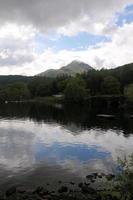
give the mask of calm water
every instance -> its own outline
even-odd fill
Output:
[[[70,180],[79,181],[83,180],[85,176],[92,172],[106,172],[106,173],[118,170],[117,159],[119,157],[133,153],[133,120],[126,117],[128,115],[118,112],[116,114],[116,119],[108,120],[96,118],[96,113],[101,112],[98,110],[90,109],[89,107],[83,108],[79,108],[78,106],[70,108],[71,107],[63,108],[57,104],[56,107],[47,107],[43,105],[25,104],[8,104],[4,105],[0,105],[0,188],[6,188],[13,185],[17,185],[29,187],[34,187],[37,185],[44,185],[49,182],[53,187],[56,186],[59,180],[63,180],[65,182],[69,182]]]

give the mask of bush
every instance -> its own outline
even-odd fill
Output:
[[[129,102],[133,102],[133,84],[129,84],[125,89],[124,93],[127,98]]]
[[[78,77],[72,78],[71,78],[69,82],[67,84],[66,88],[64,92],[65,98],[66,101],[71,102],[81,102],[85,99],[86,95],[86,89],[85,84],[82,78],[81,78],[77,76]]]

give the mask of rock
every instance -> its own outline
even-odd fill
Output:
[[[99,178],[101,179],[102,177],[103,176],[99,174],[98,177]]]
[[[82,193],[89,194],[96,194],[96,190],[90,187],[84,186],[82,188]]]
[[[87,175],[86,178],[89,179],[93,179],[93,175]]]
[[[79,183],[78,186],[80,188],[82,188],[83,184],[84,183]]]
[[[110,181],[115,178],[115,175],[113,174],[108,174],[107,176],[106,174],[106,178],[109,182]]]
[[[40,186],[36,188],[34,192],[33,190],[33,194],[37,193],[38,194],[43,191],[44,188]]]
[[[85,181],[84,185],[89,186],[90,184],[91,183],[86,183]]]
[[[105,173],[101,173],[101,176],[104,177],[106,176]]]
[[[95,181],[95,179],[91,179],[91,182],[94,183]]]
[[[61,184],[63,182],[59,180],[58,183]]]
[[[23,194],[27,191],[23,188],[17,188],[17,192],[21,194]]]
[[[96,179],[98,175],[98,173],[93,173],[93,177]]]
[[[16,194],[16,187],[12,186],[14,187],[9,188],[6,192],[6,196],[8,197],[14,194],[15,192]]]
[[[114,200],[114,199],[111,194],[108,194],[106,197],[107,200]]]
[[[71,185],[75,185],[75,183],[71,181],[70,183]]]
[[[66,186],[62,186],[58,191],[60,193],[64,193],[68,192],[68,188]]]
[[[56,194],[55,193],[54,189],[53,191],[51,191],[52,194]]]

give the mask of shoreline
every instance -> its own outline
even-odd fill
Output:
[[[104,183],[113,181],[116,177],[116,175],[112,174],[104,174],[94,173],[86,176],[86,180],[83,181],[85,182],[80,182],[78,183],[71,181],[67,184],[62,181],[58,181],[58,185],[57,190],[49,189],[50,183],[47,184],[47,187],[41,186],[39,186],[33,189],[27,189],[22,186],[18,186],[18,187],[13,186],[8,189],[4,192],[0,191],[0,199],[6,200],[11,199],[15,200],[16,199],[21,200],[25,199],[26,200],[53,200],[80,200],[87,200],[91,199],[96,200],[101,199],[102,196],[114,195],[113,194],[112,192],[113,188],[109,188],[106,186],[104,186]],[[100,180],[101,185],[99,187],[98,184]]]

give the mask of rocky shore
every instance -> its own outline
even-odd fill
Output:
[[[34,189],[25,189],[25,188],[21,186],[15,187],[16,186],[11,187],[4,192],[0,192],[0,200],[102,200],[102,196],[105,192],[105,188],[100,187],[96,187],[95,183],[99,180],[105,179],[108,181],[112,181],[115,177],[115,175],[111,174],[108,175],[95,173],[94,174],[90,174],[86,176],[86,181],[78,183],[72,182],[74,181],[69,182],[69,184],[65,184],[61,181],[58,181],[58,185],[56,191],[50,189],[49,185],[51,184],[47,183],[47,187],[41,186],[38,187]],[[110,200],[114,199],[115,200],[119,199],[116,197],[112,197],[107,191],[111,189],[106,189],[106,194],[103,195],[106,196],[106,199]]]

